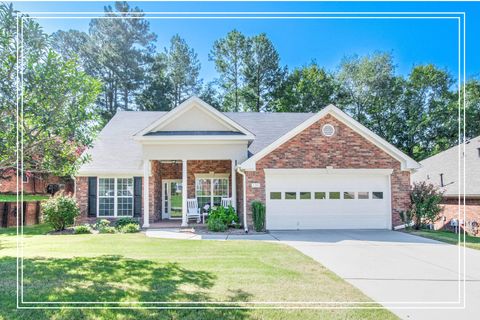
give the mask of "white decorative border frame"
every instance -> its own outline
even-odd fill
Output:
[[[458,245],[458,301],[434,301],[430,302],[410,301],[393,302],[389,301],[371,301],[323,302],[319,301],[309,302],[298,302],[278,301],[270,302],[262,301],[234,302],[230,301],[196,302],[162,302],[116,301],[97,302],[81,301],[77,302],[29,301],[24,301],[23,228],[23,206],[21,206],[21,214],[17,214],[17,309],[169,309],[385,309],[466,309],[466,261],[465,230],[463,230],[464,237],[463,246]],[[459,105],[458,114],[458,142],[460,146],[465,140],[465,108],[461,114],[462,85],[463,83],[463,102],[465,107],[466,60],[466,12],[460,12],[304,12],[255,12],[141,12],[146,15],[152,14],[160,16],[145,16],[140,18],[151,19],[296,19],[300,20],[307,19],[452,19],[458,21],[458,101]],[[27,18],[36,19],[66,19],[116,18],[103,16],[104,12],[23,12],[17,14],[17,33],[16,37],[17,49],[17,73],[16,84],[17,102],[16,106],[17,120],[17,209],[23,200],[23,184],[19,178],[23,169],[23,131],[19,130],[20,114],[23,115],[23,23],[24,17],[19,14],[36,14]],[[465,157],[463,161],[463,176],[461,156],[465,149],[465,143],[462,151],[460,147],[458,152],[459,168],[459,177],[458,219],[462,218],[460,207],[463,203],[463,218],[465,222]],[[461,271],[462,261],[463,252],[463,280]],[[136,18],[140,17],[129,16],[117,18]],[[73,14],[86,16],[64,16]],[[119,304],[125,304],[129,306],[115,306]],[[460,231],[457,238],[460,244]],[[43,16],[50,13],[54,16]],[[463,115],[463,129],[461,120]],[[150,304],[155,306],[141,306]],[[102,16],[91,16],[97,14]],[[37,306],[46,304],[48,306]]]

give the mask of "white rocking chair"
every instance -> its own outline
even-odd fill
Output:
[[[200,210],[198,207],[198,203],[197,199],[187,199],[187,221],[194,218],[198,221],[196,222],[199,223],[201,218]]]
[[[227,207],[232,206],[232,198],[221,198],[221,206],[225,208],[229,208]]]

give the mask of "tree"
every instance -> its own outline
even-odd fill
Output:
[[[275,111],[286,112],[317,112],[327,105],[333,102],[336,91],[336,83],[334,77],[314,62],[309,65],[301,68],[294,69],[286,78],[277,89],[274,94],[275,99],[271,109]]]
[[[213,82],[208,82],[202,89],[200,93],[199,98],[201,99],[215,108],[221,111],[221,103],[220,98],[216,89]]]
[[[18,129],[21,134],[20,157],[24,170],[32,171],[49,172],[62,176],[72,175],[85,159],[78,159],[83,148],[91,144],[91,139],[95,130],[95,112],[92,107],[100,89],[100,82],[85,73],[75,59],[65,59],[53,51],[48,44],[49,40],[40,27],[34,20],[24,15],[22,64],[17,61],[16,26],[16,18],[12,6],[0,5],[1,36],[0,53],[3,62],[0,66],[0,71],[3,81],[0,93],[0,125],[0,169],[16,166],[17,155],[16,148],[16,81],[15,77],[17,70],[23,77],[23,104],[18,121]]]
[[[215,41],[212,49],[209,55],[209,59],[215,63],[215,67],[220,76],[218,80],[219,85],[223,90],[223,99],[222,103],[224,111],[233,111],[237,112],[241,110],[242,101],[241,94],[243,83],[242,75],[245,67],[244,62],[247,45],[247,39],[243,34],[236,30],[232,30],[225,36],[227,37]]]
[[[465,129],[465,135],[468,140],[475,137],[480,136],[480,81],[477,79],[470,79],[465,85],[465,91],[466,97],[465,102],[465,116],[466,120]],[[456,101],[457,106],[458,108],[458,102]],[[461,103],[463,106],[463,99]],[[462,94],[463,97],[463,91]]]
[[[247,40],[247,47],[245,57],[245,68],[243,69],[245,82],[245,91],[244,93],[247,109],[258,112],[265,109],[270,102],[274,91],[277,87],[284,75],[284,71],[279,67],[280,58],[272,42],[268,38],[264,32],[260,34],[252,37]]]
[[[189,47],[184,39],[183,39],[177,34],[172,37],[170,41],[170,47],[165,49],[166,72],[168,78],[171,82],[173,90],[171,94],[172,96],[173,108],[192,95],[198,93],[202,82],[199,79],[199,74],[201,66],[197,55],[194,50]]]
[[[423,226],[427,224],[431,224],[438,220],[442,209],[440,204],[444,194],[436,187],[423,181],[415,183],[413,185],[410,195],[411,204],[409,210],[400,214],[402,221],[409,226],[413,225],[414,229],[418,230]]]
[[[146,76],[146,86],[142,92],[137,98],[136,103],[140,110],[153,111],[167,111],[171,109],[173,105],[172,94],[170,94],[174,91],[172,83],[166,73],[166,63],[164,55],[158,55],[155,59],[155,61]]]
[[[370,56],[360,57],[356,56],[344,58],[340,65],[339,71],[336,76],[339,89],[336,100],[338,106],[343,109],[357,120],[387,140],[395,143],[398,121],[398,102],[403,92],[402,78],[395,75],[395,68],[392,55],[388,53],[376,53]]]
[[[417,160],[421,160],[433,155],[450,147],[458,140],[458,126],[453,119],[458,120],[458,101],[455,96],[450,90],[453,80],[449,73],[430,64],[415,66],[406,80],[404,93],[400,102],[401,109],[399,122],[401,125],[397,133],[399,137],[397,144],[398,147]]]
[[[115,2],[114,8],[108,6],[104,7],[105,15],[112,19],[96,18],[91,20],[88,35],[72,30],[65,32],[60,31],[54,35],[54,46],[58,51],[67,56],[78,55],[86,72],[102,81],[103,85],[102,93],[96,102],[105,123],[115,114],[118,109],[129,110],[138,108],[135,104],[136,98],[145,85],[145,78],[146,72],[153,60],[154,47],[153,43],[156,39],[156,35],[150,32],[149,22],[145,20],[143,12],[137,7],[132,8],[125,2]]]

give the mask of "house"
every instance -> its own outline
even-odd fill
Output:
[[[444,192],[443,209],[440,220],[435,223],[435,229],[447,228],[451,228],[450,223],[453,218],[466,226],[467,231],[473,228],[474,221],[478,225],[480,222],[480,136],[467,141],[463,144],[458,145],[420,162],[422,166],[412,177],[413,182],[425,181],[433,184],[437,186]],[[463,168],[465,168],[465,181],[464,176]],[[463,202],[465,198],[465,207]]]
[[[230,198],[245,228],[252,224],[251,201],[259,200],[266,204],[266,229],[338,229],[353,228],[390,229],[401,224],[399,213],[409,207],[410,174],[419,164],[371,131],[331,104],[317,113],[246,113],[220,112],[194,96],[169,112],[118,112],[100,133],[92,148],[86,151],[93,160],[81,167],[76,178],[76,196],[81,209],[83,222],[101,217],[114,218],[128,216],[140,217],[143,227],[164,219],[177,219],[183,226],[187,225],[187,199],[197,199],[200,208],[205,204],[219,205],[222,198]]]
[[[21,180],[20,184],[18,184],[19,191],[23,191],[24,194],[50,194],[55,192],[53,191],[63,190],[68,193],[73,193],[73,181],[69,178],[63,178],[51,174],[32,171],[26,171],[18,176]],[[8,168],[0,171],[0,194],[17,194],[17,179],[16,168]]]

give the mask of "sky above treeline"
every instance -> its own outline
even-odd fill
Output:
[[[182,19],[153,18],[167,15],[148,14],[151,30],[158,35],[156,46],[159,52],[167,46],[170,38],[177,33],[196,51],[202,64],[201,76],[207,83],[216,77],[215,65],[208,58],[213,42],[234,28],[249,36],[264,32],[272,40],[280,55],[282,65],[286,65],[290,70],[313,61],[331,71],[335,70],[344,56],[372,54],[376,51],[391,52],[395,59],[398,74],[407,75],[414,65],[432,63],[449,71],[455,79],[459,76],[459,54],[458,50],[459,30],[458,12],[465,12],[466,32],[466,78],[480,77],[480,2],[406,2],[402,3],[384,2],[194,2],[145,2],[129,1],[130,6],[137,6],[146,12],[322,12],[353,12],[354,14],[340,13],[334,16],[322,14],[286,15],[291,18],[271,18],[275,15],[259,15],[263,18],[245,19],[246,14],[228,15],[218,14],[216,18],[200,19],[192,19],[190,15],[184,15]],[[105,5],[113,5],[113,2],[79,2],[37,1],[35,2],[15,2],[14,6],[17,10],[30,12],[75,12],[75,17],[51,18],[54,14],[41,14],[42,18],[38,20],[48,34],[60,30],[74,29],[88,32],[88,25],[92,15],[100,15]],[[422,12],[421,15],[410,14],[410,18],[391,18],[402,14],[393,14],[388,18],[379,18],[380,15],[370,14],[368,19],[358,17],[367,17],[354,12]],[[422,14],[426,12],[456,12],[456,14],[444,14],[442,19],[431,17],[440,15]],[[39,16],[34,13],[30,16]]]

